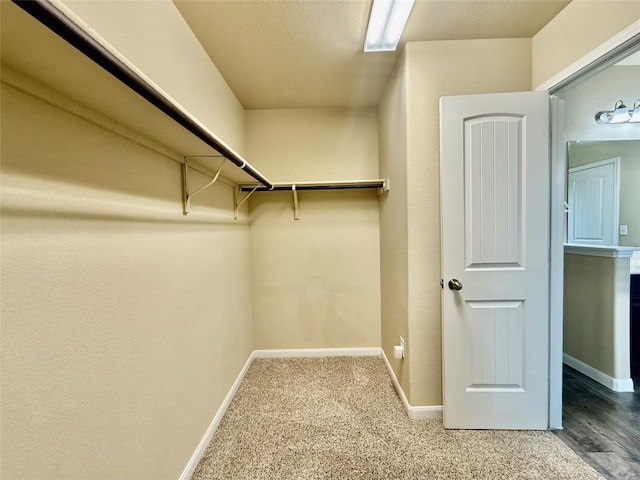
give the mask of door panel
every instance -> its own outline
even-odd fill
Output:
[[[444,422],[446,428],[527,429],[546,429],[548,425],[549,229],[549,162],[548,97],[545,92],[442,97],[441,102],[441,195],[443,299],[443,346]],[[448,289],[448,281],[455,278],[461,282],[462,290]]]
[[[467,301],[467,305],[471,309],[468,313],[471,327],[469,364],[471,377],[467,382],[467,391],[482,389],[486,391],[509,389],[523,389],[524,346],[522,337],[523,325],[522,301],[493,301],[489,302]]]
[[[465,121],[465,148],[464,152],[465,190],[471,194],[466,196],[465,210],[469,213],[465,230],[467,263],[467,268],[521,267],[522,236],[521,231],[521,200],[522,194],[519,181],[521,166],[520,144],[522,123],[522,117],[491,116],[483,116]]]

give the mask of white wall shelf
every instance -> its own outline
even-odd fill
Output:
[[[274,182],[271,189],[256,183],[250,184],[237,184],[236,193],[234,198],[235,212],[235,218],[237,218],[239,206],[246,202],[251,195],[256,192],[274,192],[291,191],[292,193],[294,220],[300,220],[299,212],[298,191],[305,191],[349,190],[362,189],[377,189],[379,195],[389,191],[390,179],[371,179],[367,180],[326,181],[320,182]],[[249,192],[240,202],[239,200],[240,192]]]
[[[17,9],[7,9],[6,14],[13,17],[6,22],[13,28],[6,35],[12,41],[3,42],[2,63],[40,84],[37,90],[51,89],[63,98],[56,106],[68,111],[68,105],[75,101],[100,115],[113,120],[118,132],[124,127],[140,135],[144,144],[157,143],[176,153],[170,157],[183,164],[182,171],[192,169],[208,175],[212,170],[217,178],[218,158],[223,157],[236,168],[225,169],[225,176],[233,183],[255,180],[268,189],[272,183],[248,162],[102,37],[77,17],[59,0],[36,0],[28,2],[13,2],[33,18]],[[196,193],[185,190],[185,210],[188,210],[188,198]],[[109,129],[106,123],[90,119]],[[195,159],[185,167],[186,158]],[[33,44],[47,46],[33,49]],[[213,164],[206,160],[213,157]]]
[[[51,96],[47,89],[52,89],[57,99],[56,106],[76,115],[79,108],[95,123],[121,133],[130,128],[138,142],[156,149],[168,148],[162,153],[181,164],[183,214],[189,213],[192,198],[224,177],[238,187],[234,189],[235,218],[240,207],[254,193],[260,191],[291,191],[293,195],[294,219],[299,219],[297,191],[317,190],[378,189],[380,194],[389,190],[389,181],[384,179],[316,182],[273,183],[212,132],[201,122],[156,84],[115,48],[78,18],[58,0],[36,0],[31,2],[14,2],[34,19],[8,8],[8,14],[15,17],[7,24],[16,25],[9,36],[13,42],[3,43],[3,63],[19,73],[11,78],[17,78],[24,74],[42,85],[28,88],[30,94],[46,99]],[[194,189],[189,174],[193,169],[209,177],[210,181]],[[47,45],[47,49],[32,49],[33,39],[42,45]],[[23,88],[24,80],[12,82],[14,87]],[[69,106],[76,103],[89,108]],[[227,162],[238,168],[226,168]],[[240,200],[240,192],[249,193]],[[69,74],[82,71],[82,75]],[[116,103],[109,98],[119,98]],[[96,111],[89,116],[86,111]],[[104,118],[114,120],[107,123]]]

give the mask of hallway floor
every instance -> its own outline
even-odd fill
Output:
[[[640,378],[634,378],[635,393],[622,393],[614,392],[577,371],[565,365],[563,375],[563,430],[553,431],[560,438],[588,463],[608,479],[622,480],[640,479]]]

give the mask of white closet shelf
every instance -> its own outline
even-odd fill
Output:
[[[381,194],[389,189],[388,179],[316,182],[274,183],[270,181],[148,77],[116,49],[83,22],[60,0],[44,0],[22,1],[14,0],[3,11],[3,31],[2,64],[7,66],[8,79],[3,75],[2,82],[94,123],[140,143],[182,164],[183,212],[188,214],[190,198],[214,184],[221,177],[226,178],[234,184],[235,215],[237,219],[239,207],[256,191],[293,191],[294,213],[298,219],[297,191],[312,190],[377,189]],[[207,183],[190,191],[190,170],[195,170],[212,179]],[[239,192],[249,192],[243,199],[239,199]],[[230,163],[238,168],[227,168]]]
[[[293,205],[294,219],[299,221],[299,205],[297,191],[313,191],[367,189],[377,189],[379,195],[389,191],[389,179],[371,179],[367,180],[354,180],[338,181],[308,182],[273,183],[271,189],[259,184],[238,184],[235,193],[234,201],[235,209],[235,218],[237,218],[239,207],[248,200],[253,193],[258,192],[291,191],[293,196]],[[240,202],[239,200],[239,192],[249,192]]]
[[[169,157],[182,163],[184,158],[195,158],[188,167],[201,171],[197,163],[207,171],[218,169],[216,156],[222,156],[238,168],[225,168],[224,176],[234,183],[254,180],[268,187],[272,186],[270,181],[148,77],[123,55],[82,21],[60,0],[14,1],[3,9],[3,40],[2,63],[83,105],[142,136],[176,153]]]
[[[389,190],[389,179],[370,179],[366,180],[325,181],[317,182],[272,182],[273,188],[267,188],[256,183],[250,184],[241,183],[237,187],[243,192],[250,192],[255,191],[259,192],[268,191],[291,191],[295,190],[300,191],[323,190],[363,189],[380,189],[380,194]]]

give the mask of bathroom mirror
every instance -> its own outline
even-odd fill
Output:
[[[568,141],[568,170],[567,201],[569,205],[567,236],[568,243],[575,243],[597,245],[612,245],[640,247],[640,140],[610,140],[606,141]]]

